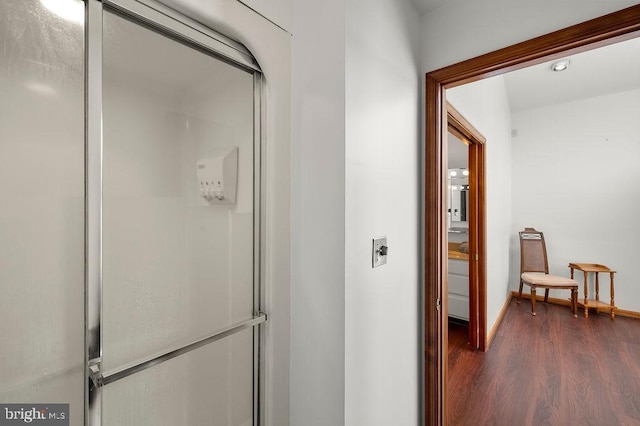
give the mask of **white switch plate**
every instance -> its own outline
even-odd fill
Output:
[[[383,237],[375,238],[374,237],[372,247],[372,267],[374,268],[383,265],[387,263],[387,254],[381,254],[380,250],[383,246],[387,247],[387,236]]]

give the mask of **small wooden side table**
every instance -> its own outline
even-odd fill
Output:
[[[578,305],[584,307],[584,314],[585,318],[588,318],[588,308],[594,308],[598,311],[602,309],[610,311],[610,317],[613,321],[615,317],[615,311],[617,308],[614,303],[614,275],[616,271],[610,269],[606,266],[598,264],[580,263],[571,263],[568,265],[571,270],[571,278],[573,279],[575,270],[583,271],[584,277],[584,300],[578,299]],[[610,277],[610,305],[599,300],[599,272],[609,273]],[[588,283],[587,279],[589,271],[595,273],[595,299],[588,299]]]

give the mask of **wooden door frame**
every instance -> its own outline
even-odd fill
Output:
[[[486,139],[467,119],[448,102],[446,102],[447,116],[447,130],[464,142],[468,144],[469,196],[469,209],[468,213],[469,227],[469,343],[473,348],[485,351],[487,347],[486,304],[486,177],[485,147]],[[443,285],[443,295],[448,293],[446,281]]]
[[[446,312],[445,279],[447,257],[446,212],[446,189],[447,179],[446,160],[442,155],[447,153],[442,143],[447,127],[445,89],[512,71],[533,65],[640,36],[640,4],[601,17],[452,65],[426,74],[424,170],[424,230],[423,249],[424,261],[423,304],[424,344],[423,374],[424,382],[423,409],[425,425],[441,425],[447,422],[446,366],[447,322],[443,317]]]

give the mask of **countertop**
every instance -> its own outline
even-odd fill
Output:
[[[459,251],[459,247],[461,243],[449,242],[448,245],[448,258],[450,259],[463,260],[469,260],[469,255],[470,254]]]

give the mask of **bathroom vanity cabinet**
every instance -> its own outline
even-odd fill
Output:
[[[450,243],[448,257],[448,316],[467,321],[469,320],[469,258],[468,253],[464,253],[457,250],[457,243]]]

